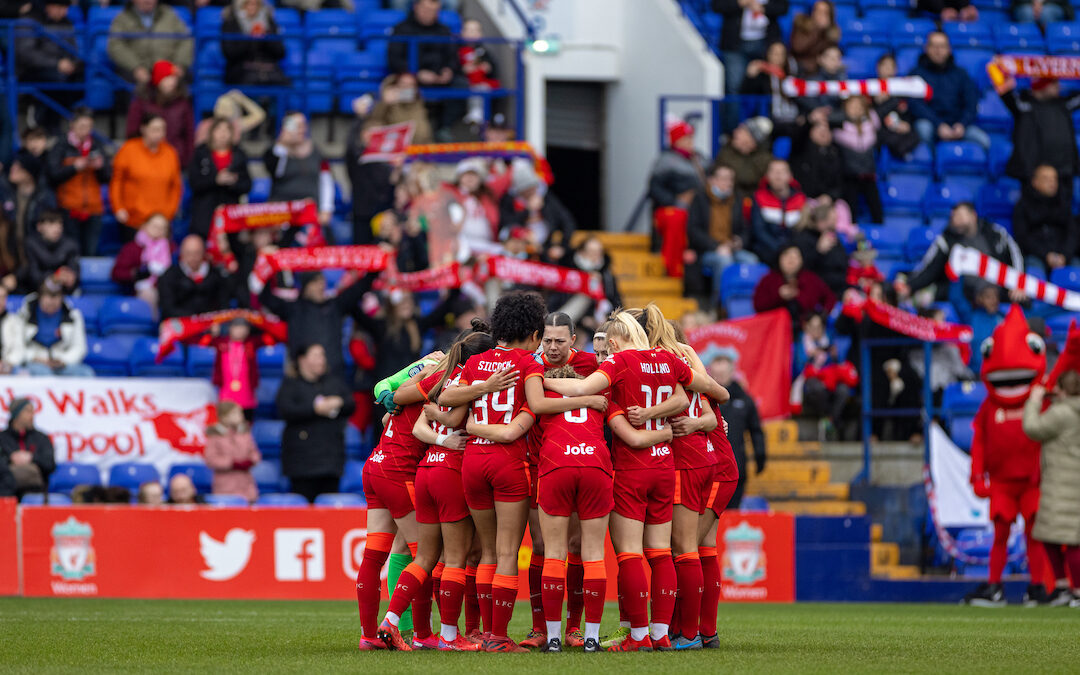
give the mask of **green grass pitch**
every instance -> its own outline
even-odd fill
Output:
[[[559,672],[639,672],[643,673],[782,672],[980,672],[1077,672],[1080,668],[1080,610],[1011,608],[994,610],[935,605],[874,604],[721,605],[719,627],[723,649],[697,652],[637,654],[562,654],[360,653],[355,649],[360,630],[354,604],[342,602],[176,601],[0,598],[0,672],[291,672],[450,673]],[[521,638],[528,628],[528,604],[519,602],[510,634]],[[618,610],[609,605],[603,633],[615,625]]]

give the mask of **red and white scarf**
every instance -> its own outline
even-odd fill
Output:
[[[175,347],[177,343],[205,342],[209,341],[207,332],[213,325],[227,323],[236,318],[244,318],[255,330],[260,331],[263,344],[268,345],[287,342],[287,325],[275,316],[246,310],[234,309],[206,313],[184,317],[177,317],[163,321],[159,328],[159,347],[156,361],[160,363]]]
[[[781,82],[781,92],[791,98],[801,97],[832,96],[840,97],[857,95],[868,96],[888,95],[892,96],[930,100],[933,94],[932,89],[921,77],[899,77],[883,79],[858,79],[834,81],[805,80],[800,78],[788,77]]]
[[[1061,307],[1070,311],[1080,311],[1080,293],[1068,290],[1015,269],[973,248],[955,244],[951,249],[946,269],[946,273],[951,281],[956,281],[962,276],[975,276],[1008,290],[1018,290],[1030,298]]]

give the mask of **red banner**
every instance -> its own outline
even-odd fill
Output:
[[[389,161],[395,158],[404,156],[406,149],[410,144],[414,131],[414,123],[410,121],[372,128],[365,147],[361,157],[361,162]]]
[[[374,290],[400,289],[412,292],[418,292],[451,288],[458,288],[472,277],[472,268],[462,267],[460,263],[456,262],[439,267],[410,273],[398,274],[391,274],[389,271],[380,278],[376,280],[373,286]]]
[[[0,596],[10,596],[19,594],[18,547],[18,536],[16,520],[17,503],[13,497],[2,497],[0,501]]]
[[[318,226],[318,215],[316,203],[311,198],[286,202],[270,202],[250,204],[240,204],[219,206],[215,209],[207,242],[207,249],[211,258],[216,261],[221,261],[227,258],[220,244],[222,235],[246,230],[287,225],[300,227],[307,226]]]
[[[261,331],[263,343],[267,345],[287,342],[287,325],[274,316],[242,309],[233,309],[206,313],[192,316],[169,319],[162,322],[159,328],[159,349],[155,360],[160,363],[175,347],[177,342],[186,343],[205,337],[208,330],[214,325],[230,322],[236,318],[243,318],[256,330]]]
[[[860,322],[864,315],[876,324],[912,338],[928,342],[949,342],[958,344],[961,354],[965,363],[971,359],[971,342],[973,334],[971,327],[963,324],[956,324],[925,318],[879,301],[868,299],[856,302],[845,302],[842,308],[844,314]]]
[[[718,356],[730,356],[734,362],[737,379],[754,399],[762,419],[774,418],[788,415],[792,365],[792,330],[790,314],[785,310],[775,310],[745,318],[715,323],[692,332],[688,336],[689,343],[697,352],[707,367]]]
[[[1067,79],[1071,80],[1080,79],[1080,57],[1072,56],[998,55],[987,65],[988,73],[994,65],[1000,68],[1003,73],[1015,77]]]
[[[387,267],[389,260],[389,254],[378,246],[330,246],[280,249],[269,255],[261,254],[255,265],[253,274],[263,284],[281,270],[288,270],[296,272],[315,271],[335,268],[365,272],[380,271]]]
[[[720,561],[721,602],[793,602],[795,598],[794,515],[784,513],[747,513],[727,510],[721,517],[718,526],[717,548]]]
[[[581,293],[598,300],[605,298],[602,284],[599,277],[576,269],[543,263],[520,260],[504,256],[492,256],[477,264],[476,269],[477,280],[482,282],[490,278],[497,278],[505,281],[538,287],[559,292],[572,294]]]

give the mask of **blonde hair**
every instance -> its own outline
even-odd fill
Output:
[[[651,347],[664,350],[679,356],[686,356],[688,348],[681,343],[671,322],[666,319],[658,306],[654,303],[650,303],[642,310],[631,310],[631,314],[635,311],[639,312],[639,326],[642,322]]]
[[[650,348],[649,340],[644,330],[633,316],[628,311],[619,311],[612,318],[607,327],[607,334],[610,345],[611,338],[617,339],[627,347],[640,350],[646,350]]]

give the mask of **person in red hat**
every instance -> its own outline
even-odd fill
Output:
[[[194,148],[194,115],[189,92],[182,79],[183,70],[170,61],[158,60],[153,65],[149,82],[138,86],[129,108],[126,129],[127,136],[130,138],[138,135],[141,121],[146,113],[158,114],[165,120],[167,129],[166,140],[177,152],[182,167],[186,167],[192,156]]]
[[[649,195],[653,202],[653,209],[675,206],[687,208],[696,190],[704,188],[704,160],[695,150],[695,130],[688,122],[677,120],[667,125],[668,148],[664,150],[653,167],[649,182]]]

